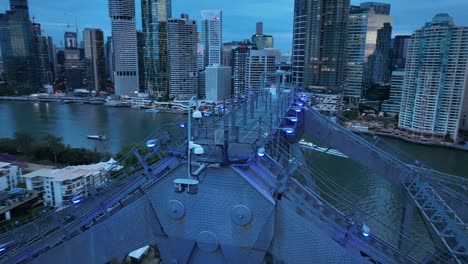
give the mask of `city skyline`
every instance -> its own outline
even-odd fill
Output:
[[[248,1],[242,0],[231,2],[227,1],[201,0],[194,2],[188,2],[180,0],[173,0],[173,14],[187,13],[197,21],[201,20],[200,10],[207,9],[218,9],[224,11],[223,33],[223,42],[248,39],[255,33],[256,22],[262,21],[264,25],[264,34],[272,35],[275,39],[275,47],[285,53],[291,52],[292,46],[292,25],[294,5],[294,0],[269,1],[265,0]],[[76,24],[81,32],[85,28],[98,28],[102,29],[106,38],[111,35],[111,22],[107,14],[108,10],[107,1],[99,1],[85,0],[77,2],[68,0],[59,2],[47,0],[30,1],[30,18],[35,17],[35,22],[42,24],[43,35],[52,37],[55,44],[60,48],[63,35],[69,25],[71,30],[76,30]],[[454,18],[457,25],[468,25],[468,18],[462,12],[468,8],[468,2],[463,0],[448,0],[443,3],[427,2],[420,0],[416,0],[409,2],[401,0],[383,0],[378,2],[391,4],[391,14],[394,18],[393,35],[411,34],[438,13],[447,13]],[[140,0],[136,0],[136,15],[137,29],[142,30]],[[0,14],[10,9],[8,1],[1,1],[0,6]],[[366,1],[351,0],[351,4],[356,5]],[[262,13],[257,10],[270,10]]]

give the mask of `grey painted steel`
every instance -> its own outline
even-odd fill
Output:
[[[434,241],[440,248],[444,248],[456,258],[461,257],[468,256],[468,226],[458,217],[456,212],[449,207],[432,186],[419,175],[418,171],[413,168],[408,166],[396,158],[377,148],[372,144],[354,134],[348,130],[333,122],[311,108],[305,111],[305,132],[331,147],[340,151],[355,161],[373,170],[392,183],[401,186],[403,191],[407,192],[412,199],[413,204],[416,205],[422,214],[424,220],[429,227],[429,230]]]
[[[20,246],[3,261],[17,262],[27,260],[37,263],[47,263],[51,260],[69,263],[102,263],[113,259],[120,260],[132,250],[149,244],[158,248],[165,263],[261,263],[265,260],[294,263],[364,263],[370,260],[382,263],[415,263],[414,259],[372,234],[365,238],[357,223],[326,202],[315,189],[315,184],[312,180],[308,189],[291,177],[296,170],[305,175],[313,176],[305,166],[304,158],[296,143],[304,126],[306,133],[310,133],[361,163],[384,173],[390,181],[403,185],[418,207],[427,215],[434,208],[444,208],[443,212],[434,213],[431,224],[445,219],[440,217],[452,213],[448,207],[430,207],[444,205],[443,201],[430,186],[412,176],[398,160],[381,152],[315,112],[307,111],[295,127],[297,136],[287,136],[276,130],[293,100],[294,93],[282,93],[279,86],[280,92],[273,107],[271,95],[260,101],[257,93],[246,97],[241,109],[233,107],[231,112],[205,126],[201,124],[194,129],[195,143],[209,146],[204,155],[194,158],[194,162],[207,168],[196,176],[200,183],[196,194],[174,191],[173,180],[187,177],[187,163],[181,164],[187,159],[186,148],[180,148],[180,143],[167,133],[163,133],[158,137],[161,151],[154,149],[150,155],[142,157],[136,152],[140,165],[136,171],[132,166],[133,176],[120,188],[109,189],[108,195],[94,197],[88,202],[71,211],[76,218],[60,225],[53,222],[51,230],[42,230],[37,237]],[[256,155],[257,148],[272,142],[277,142],[267,149],[271,152],[262,157]],[[151,166],[147,161],[150,157],[161,153],[170,156]],[[214,144],[215,131],[221,131],[222,141],[219,145]],[[236,119],[236,112],[244,116],[239,124]],[[283,153],[286,148],[296,157],[292,160],[289,153]],[[261,103],[270,106],[265,113]],[[428,256],[427,260],[437,260],[436,256]],[[231,118],[231,126],[227,127],[227,118]],[[447,235],[450,228],[440,231]]]

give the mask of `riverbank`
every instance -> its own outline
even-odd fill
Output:
[[[357,133],[367,134],[374,135],[382,136],[390,138],[392,138],[404,141],[412,144],[429,146],[445,148],[454,149],[468,152],[468,146],[461,145],[453,143],[440,142],[436,142],[422,141],[413,139],[400,135],[390,133],[374,131],[367,131],[352,129],[350,129],[352,132]]]

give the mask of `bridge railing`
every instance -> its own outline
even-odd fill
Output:
[[[359,206],[361,199],[348,191],[342,188],[328,177],[322,173],[316,168],[307,163],[300,166],[306,166],[309,171],[313,172],[313,179],[317,183],[316,187],[318,188],[317,193],[324,197],[326,200],[331,202],[347,212],[353,214],[348,218],[354,218],[357,216],[365,220],[365,222],[371,224],[371,230],[375,230],[382,235],[384,232],[387,238],[393,241],[398,241],[403,234],[398,230],[389,226],[380,219],[375,218],[371,213]],[[427,248],[420,243],[421,237],[417,237],[417,241],[410,237],[404,237],[413,243],[414,247],[409,251],[400,253],[415,256],[420,260],[429,255],[434,255],[434,250],[430,248]],[[274,146],[272,148],[279,148],[283,158],[287,160],[295,160],[295,158],[289,154],[289,150],[284,148],[284,146],[277,146],[278,144],[276,140],[272,140],[268,143]],[[312,175],[307,175],[302,173],[301,170],[297,170],[294,175],[294,177],[302,182],[306,179],[312,177]],[[365,239],[362,241],[366,242],[365,238],[359,237],[359,239]],[[396,247],[394,244],[394,250],[399,251]],[[439,259],[441,260],[448,261],[448,259]],[[382,212],[385,214],[388,212]]]

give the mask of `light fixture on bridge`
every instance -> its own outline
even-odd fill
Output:
[[[295,129],[292,127],[281,127],[283,128],[278,128],[281,130],[285,132],[285,134],[289,135],[293,135],[295,133]]]
[[[265,151],[266,152],[264,147],[260,147],[257,151],[257,155],[260,157],[263,157],[265,155]]]
[[[293,106],[289,108],[292,110],[293,110],[298,113],[302,111],[302,108],[299,106]]]
[[[292,122],[294,122],[294,123],[298,121],[298,117],[296,116],[288,116],[285,118]]]
[[[188,143],[187,158],[187,176],[189,180],[194,178],[192,176],[191,165],[191,152],[193,148],[195,154],[200,155],[204,153],[204,149],[199,145],[198,144],[194,144],[191,140],[191,134],[192,126],[191,117],[199,121],[202,117],[202,113],[198,109],[199,106],[198,101],[196,96],[193,96],[189,101],[188,105],[188,109],[187,134],[188,134],[187,139]],[[195,110],[191,116],[191,114],[192,106],[195,101]]]
[[[152,148],[156,145],[157,141],[158,140],[153,139],[149,139],[151,140],[146,141],[146,145],[148,148]]]
[[[199,155],[200,155],[204,154],[204,150],[202,146],[198,144],[193,143],[193,141],[190,141],[189,149],[191,150],[193,149],[194,154]]]
[[[184,128],[188,125],[185,123],[181,123],[178,125],[182,128]]]
[[[78,204],[82,201],[82,197],[80,196],[76,196],[78,197],[73,197],[72,199],[72,203],[76,205],[77,204]]]
[[[363,221],[361,227],[361,231],[363,235],[363,236],[368,237],[370,234],[370,229]]]
[[[295,104],[300,107],[303,107],[304,105],[304,103],[300,100],[298,100],[298,102],[297,100]]]

